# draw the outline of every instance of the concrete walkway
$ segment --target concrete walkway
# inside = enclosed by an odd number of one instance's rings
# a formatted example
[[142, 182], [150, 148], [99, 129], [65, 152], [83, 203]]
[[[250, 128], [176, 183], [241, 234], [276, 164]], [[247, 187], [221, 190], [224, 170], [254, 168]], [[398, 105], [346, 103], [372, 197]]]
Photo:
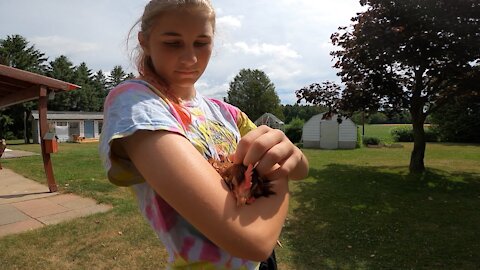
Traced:
[[11, 234], [19, 233], [68, 220], [96, 213], [108, 211], [113, 207], [109, 205], [99, 204], [93, 199], [85, 198], [72, 194], [68, 194], [50, 193], [47, 186], [35, 182], [15, 173], [11, 170], [4, 168], [0, 172], [0, 237]]

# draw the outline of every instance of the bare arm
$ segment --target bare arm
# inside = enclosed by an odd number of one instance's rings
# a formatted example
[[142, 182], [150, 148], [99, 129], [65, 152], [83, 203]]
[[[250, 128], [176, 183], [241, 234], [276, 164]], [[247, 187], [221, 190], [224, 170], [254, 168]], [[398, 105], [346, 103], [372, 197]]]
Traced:
[[165, 131], [139, 131], [132, 135], [114, 142], [113, 148], [123, 148], [138, 170], [155, 191], [178, 212], [215, 244], [235, 256], [260, 262], [269, 256], [278, 238], [287, 213], [288, 205], [288, 182], [286, 178], [275, 182], [274, 190], [277, 195], [256, 200], [254, 204], [243, 207], [237, 207], [235, 199], [229, 192], [218, 173], [212, 167], [198, 152], [188, 140], [180, 135]]

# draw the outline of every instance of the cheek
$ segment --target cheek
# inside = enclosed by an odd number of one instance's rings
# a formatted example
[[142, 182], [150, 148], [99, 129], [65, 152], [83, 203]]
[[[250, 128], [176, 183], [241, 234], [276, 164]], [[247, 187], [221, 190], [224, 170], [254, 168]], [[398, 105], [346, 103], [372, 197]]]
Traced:
[[198, 59], [204, 63], [206, 65], [211, 57], [212, 51], [211, 49], [203, 49], [205, 50], [200, 50], [197, 55]]
[[152, 58], [153, 64], [157, 72], [161, 72], [162, 73], [166, 71], [171, 68], [172, 65], [175, 65], [175, 58], [173, 54], [162, 51], [158, 50], [160, 51], [153, 52], [151, 56]]

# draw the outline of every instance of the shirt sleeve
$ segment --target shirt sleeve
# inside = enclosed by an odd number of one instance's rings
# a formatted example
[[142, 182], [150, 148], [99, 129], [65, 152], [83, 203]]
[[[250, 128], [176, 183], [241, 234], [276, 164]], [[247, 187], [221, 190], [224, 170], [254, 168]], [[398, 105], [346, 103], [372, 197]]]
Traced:
[[227, 112], [232, 117], [236, 124], [239, 131], [241, 138], [245, 135], [250, 131], [256, 128], [257, 126], [249, 119], [247, 115], [238, 108], [228, 103], [219, 100], [217, 99], [211, 98], [209, 99], [220, 107], [222, 111]]
[[250, 120], [246, 114], [239, 110], [237, 118], [237, 126], [242, 137], [252, 130], [256, 128], [257, 126]]
[[124, 138], [133, 134], [139, 130], [163, 130], [177, 133], [184, 136], [185, 134], [181, 124], [175, 117], [174, 109], [168, 101], [163, 99], [157, 95], [146, 85], [139, 82], [134, 82], [130, 81], [122, 84], [111, 90], [105, 101], [104, 108], [104, 123], [99, 146], [100, 156], [106, 171], [109, 181], [116, 185], [123, 186], [129, 186], [144, 182], [144, 180], [141, 175], [130, 160], [119, 156], [111, 151], [111, 145], [114, 140]]

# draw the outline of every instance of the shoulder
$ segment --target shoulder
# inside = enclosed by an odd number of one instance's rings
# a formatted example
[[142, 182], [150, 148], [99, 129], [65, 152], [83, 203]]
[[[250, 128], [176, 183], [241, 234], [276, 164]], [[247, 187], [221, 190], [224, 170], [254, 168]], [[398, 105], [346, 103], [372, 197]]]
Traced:
[[111, 107], [112, 103], [117, 102], [120, 100], [124, 102], [131, 102], [139, 99], [146, 98], [156, 97], [155, 93], [151, 89], [149, 84], [141, 80], [128, 80], [121, 83], [111, 90], [107, 96], [105, 101], [104, 108]]
[[225, 114], [225, 113], [231, 116], [239, 131], [242, 137], [250, 131], [256, 128], [255, 124], [250, 120], [246, 114], [237, 107], [226, 102], [216, 99], [212, 98], [208, 98], [209, 101], [214, 104]]
[[226, 112], [230, 114], [233, 118], [236, 123], [241, 112], [238, 108], [232, 105], [218, 99], [212, 98], [205, 98], [207, 101], [213, 104], [217, 107], [223, 112]]

